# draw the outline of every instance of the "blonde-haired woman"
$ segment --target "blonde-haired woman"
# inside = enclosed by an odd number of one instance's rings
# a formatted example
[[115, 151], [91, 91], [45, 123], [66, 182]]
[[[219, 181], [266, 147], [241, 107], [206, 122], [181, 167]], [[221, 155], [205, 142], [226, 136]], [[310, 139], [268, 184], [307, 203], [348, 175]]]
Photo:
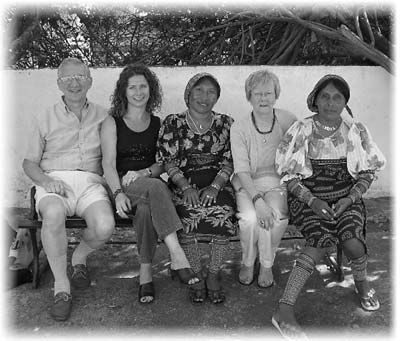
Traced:
[[276, 250], [288, 224], [285, 186], [280, 185], [280, 178], [275, 169], [275, 156], [276, 150], [284, 134], [296, 119], [295, 115], [285, 110], [274, 108], [280, 93], [280, 85], [278, 77], [273, 73], [267, 70], [260, 70], [250, 74], [245, 83], [246, 97], [252, 107], [250, 114], [242, 119], [234, 122], [231, 128], [231, 144], [235, 175], [232, 180], [236, 193], [237, 206], [242, 250], [242, 263], [239, 275], [239, 282], [244, 285], [249, 285], [253, 282], [255, 262], [259, 256], [260, 268], [258, 278], [258, 286], [265, 288], [272, 286], [274, 282], [272, 268]]

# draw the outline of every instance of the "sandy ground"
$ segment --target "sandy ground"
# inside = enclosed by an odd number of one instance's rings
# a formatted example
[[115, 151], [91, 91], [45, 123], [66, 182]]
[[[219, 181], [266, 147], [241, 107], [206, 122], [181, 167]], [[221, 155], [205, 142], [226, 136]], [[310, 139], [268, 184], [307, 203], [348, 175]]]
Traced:
[[[186, 287], [171, 280], [168, 274], [169, 259], [164, 244], [159, 246], [154, 264], [154, 278], [156, 289], [156, 299], [152, 305], [140, 305], [137, 300], [138, 284], [138, 270], [137, 251], [135, 245], [107, 245], [91, 255], [88, 260], [92, 281], [91, 288], [84, 291], [73, 291], [73, 310], [71, 318], [65, 322], [54, 322], [49, 315], [49, 307], [51, 303], [53, 279], [50, 271], [44, 272], [39, 289], [33, 289], [29, 283], [6, 291], [7, 319], [4, 332], [8, 337], [27, 338], [38, 337], [121, 338], [125, 337], [144, 338], [152, 337], [159, 338], [172, 337], [219, 338], [223, 337], [244, 338], [281, 338], [271, 323], [271, 316], [282, 293], [294, 260], [300, 249], [302, 241], [283, 241], [277, 254], [274, 269], [276, 285], [269, 289], [261, 289], [254, 283], [250, 286], [242, 286], [237, 281], [241, 254], [240, 243], [231, 243], [231, 258], [225, 263], [223, 284], [226, 292], [227, 300], [223, 306], [215, 306], [208, 302], [199, 307], [191, 305], [188, 299]], [[299, 321], [310, 338], [350, 339], [359, 338], [365, 339], [372, 338], [379, 339], [392, 338], [394, 329], [392, 275], [392, 249], [394, 237], [392, 230], [392, 200], [386, 197], [366, 200], [368, 212], [369, 279], [379, 295], [382, 308], [376, 312], [365, 312], [359, 306], [348, 264], [344, 262], [345, 280], [339, 283], [323, 263], [319, 264], [298, 300], [296, 312]], [[114, 239], [127, 239], [126, 231], [117, 231]], [[204, 251], [208, 251], [208, 245], [202, 244]], [[209, 260], [204, 256], [204, 263]]]

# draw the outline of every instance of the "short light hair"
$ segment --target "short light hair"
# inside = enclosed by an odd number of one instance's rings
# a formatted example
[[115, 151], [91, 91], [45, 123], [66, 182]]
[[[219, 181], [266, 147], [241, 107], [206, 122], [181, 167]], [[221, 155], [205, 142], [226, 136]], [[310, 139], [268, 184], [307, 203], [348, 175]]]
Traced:
[[67, 57], [69, 58], [65, 58], [60, 64], [58, 68], [58, 78], [60, 75], [60, 73], [62, 69], [65, 65], [70, 64], [80, 65], [84, 66], [85, 72], [87, 77], [91, 77], [89, 67], [81, 60], [77, 58]]
[[281, 91], [278, 77], [272, 72], [265, 69], [263, 70], [255, 71], [249, 75], [245, 82], [245, 87], [246, 97], [249, 102], [251, 98], [251, 93], [252, 91], [257, 85], [266, 83], [270, 81], [272, 81], [274, 85], [276, 99], [278, 99]]

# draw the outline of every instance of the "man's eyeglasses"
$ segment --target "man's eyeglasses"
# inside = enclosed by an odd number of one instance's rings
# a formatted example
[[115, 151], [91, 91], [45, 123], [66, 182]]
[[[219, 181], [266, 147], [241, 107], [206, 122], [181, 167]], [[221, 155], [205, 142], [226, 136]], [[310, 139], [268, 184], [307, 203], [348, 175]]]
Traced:
[[64, 83], [72, 83], [73, 80], [75, 80], [81, 83], [86, 82], [84, 81], [88, 80], [88, 77], [83, 75], [70, 75], [72, 76], [67, 76], [59, 77], [58, 80]]

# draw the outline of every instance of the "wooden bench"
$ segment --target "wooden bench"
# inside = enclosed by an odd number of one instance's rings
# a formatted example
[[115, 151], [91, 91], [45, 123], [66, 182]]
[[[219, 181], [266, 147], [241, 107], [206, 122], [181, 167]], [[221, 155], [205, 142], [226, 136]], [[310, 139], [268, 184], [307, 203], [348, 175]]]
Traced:
[[[38, 220], [37, 213], [35, 209], [35, 187], [32, 187], [30, 193], [30, 208], [15, 208], [11, 214], [16, 215], [18, 222], [18, 227], [29, 229], [30, 236], [32, 241], [33, 255], [32, 269], [33, 279], [33, 288], [38, 288], [40, 280], [39, 263], [39, 255], [41, 248], [41, 246], [37, 239], [37, 230], [41, 228], [42, 222]], [[338, 281], [343, 281], [344, 277], [342, 266], [342, 250], [340, 246], [338, 246], [336, 252], [326, 253], [325, 262], [332, 274], [335, 275]], [[75, 216], [66, 218], [66, 229], [77, 229], [86, 228], [86, 222], [81, 218]], [[282, 239], [283, 240], [288, 240], [303, 239], [303, 237], [299, 231], [293, 226], [289, 225]], [[131, 219], [123, 219], [116, 215], [115, 216], [115, 223], [116, 228], [128, 228], [132, 229], [133, 224]], [[210, 242], [210, 237], [206, 235], [197, 235], [197, 241], [203, 243]], [[111, 239], [105, 244], [129, 244], [136, 243], [136, 240], [118, 242]], [[230, 242], [239, 242], [240, 240], [239, 236], [230, 236]]]

